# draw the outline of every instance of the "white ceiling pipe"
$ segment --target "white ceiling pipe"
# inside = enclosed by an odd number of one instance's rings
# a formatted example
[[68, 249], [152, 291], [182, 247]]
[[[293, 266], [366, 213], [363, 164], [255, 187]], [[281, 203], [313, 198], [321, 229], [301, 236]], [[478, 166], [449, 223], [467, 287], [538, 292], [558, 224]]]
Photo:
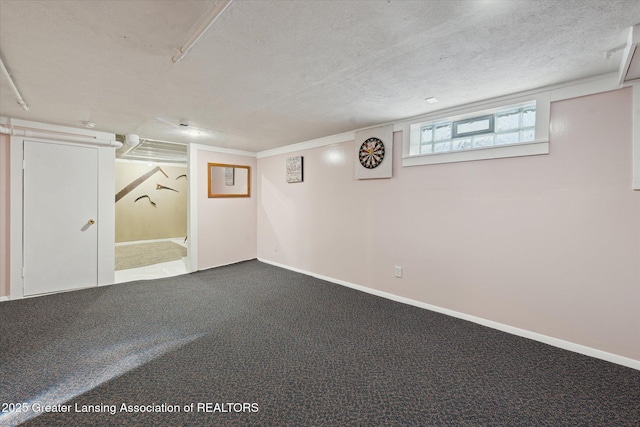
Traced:
[[126, 134], [125, 136], [123, 145], [117, 151], [115, 156], [119, 158], [127, 154], [140, 144], [141, 140], [137, 134]]
[[172, 58], [173, 63], [177, 63], [184, 58], [189, 51], [195, 44], [232, 2], [234, 0], [221, 0], [215, 4], [203, 22], [195, 32], [191, 36]]
[[80, 136], [67, 136], [59, 134], [47, 132], [16, 129], [11, 129], [0, 125], [0, 133], [16, 136], [21, 136], [39, 138], [51, 140], [73, 142], [118, 148], [122, 147], [122, 143], [118, 141], [106, 139], [102, 139]]
[[17, 103], [26, 111], [29, 111], [30, 107], [26, 103], [22, 97], [10, 74], [0, 56], [0, 67], [7, 78], [11, 87], [13, 90], [17, 99]]

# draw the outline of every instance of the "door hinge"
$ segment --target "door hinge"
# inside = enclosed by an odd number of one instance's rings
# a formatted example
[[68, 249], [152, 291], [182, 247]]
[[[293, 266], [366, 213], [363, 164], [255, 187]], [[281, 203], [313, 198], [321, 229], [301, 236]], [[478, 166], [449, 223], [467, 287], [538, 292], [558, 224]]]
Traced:
[[26, 160], [23, 160], [23, 164], [22, 167], [23, 165], [23, 170], [25, 170], [26, 166]]
[[25, 268], [23, 265], [22, 272], [22, 278], [26, 277], [25, 276]]

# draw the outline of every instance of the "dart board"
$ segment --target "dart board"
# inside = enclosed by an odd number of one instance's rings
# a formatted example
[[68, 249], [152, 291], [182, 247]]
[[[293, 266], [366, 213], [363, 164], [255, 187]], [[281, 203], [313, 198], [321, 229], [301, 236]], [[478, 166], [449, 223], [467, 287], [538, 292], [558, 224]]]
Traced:
[[362, 166], [368, 169], [373, 169], [380, 165], [384, 158], [385, 154], [385, 150], [384, 143], [378, 138], [372, 137], [363, 142], [359, 150], [359, 160]]

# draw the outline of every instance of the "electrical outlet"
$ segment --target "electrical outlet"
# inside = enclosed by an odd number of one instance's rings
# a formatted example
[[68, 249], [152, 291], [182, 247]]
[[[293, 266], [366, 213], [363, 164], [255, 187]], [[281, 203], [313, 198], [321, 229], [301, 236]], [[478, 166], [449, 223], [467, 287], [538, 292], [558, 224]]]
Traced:
[[394, 268], [394, 276], [400, 278], [402, 277], [402, 267], [396, 265]]

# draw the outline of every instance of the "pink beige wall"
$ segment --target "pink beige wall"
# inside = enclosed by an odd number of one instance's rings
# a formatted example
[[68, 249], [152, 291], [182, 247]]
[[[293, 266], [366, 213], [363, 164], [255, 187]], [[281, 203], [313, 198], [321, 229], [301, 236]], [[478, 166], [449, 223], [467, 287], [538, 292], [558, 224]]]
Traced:
[[[640, 361], [640, 192], [631, 191], [632, 140], [631, 133], [632, 91], [628, 89], [552, 103], [550, 155], [401, 168], [401, 133], [394, 134], [394, 162], [392, 179], [359, 181], [353, 180], [353, 142], [258, 159], [258, 257], [288, 266], [593, 348]], [[304, 183], [287, 184], [285, 180], [285, 158], [304, 155]], [[394, 278], [394, 264], [404, 267], [404, 278]]]
[[[257, 198], [255, 190], [256, 174], [256, 159], [252, 157], [226, 154], [203, 150], [197, 150], [197, 167], [198, 183], [197, 187], [198, 247], [198, 269], [204, 269], [256, 258], [257, 220]], [[221, 163], [251, 166], [251, 198], [209, 198], [207, 185], [208, 173], [207, 163]]]
[[9, 135], [0, 134], [0, 297], [9, 296], [9, 162], [10, 158], [9, 153]]

